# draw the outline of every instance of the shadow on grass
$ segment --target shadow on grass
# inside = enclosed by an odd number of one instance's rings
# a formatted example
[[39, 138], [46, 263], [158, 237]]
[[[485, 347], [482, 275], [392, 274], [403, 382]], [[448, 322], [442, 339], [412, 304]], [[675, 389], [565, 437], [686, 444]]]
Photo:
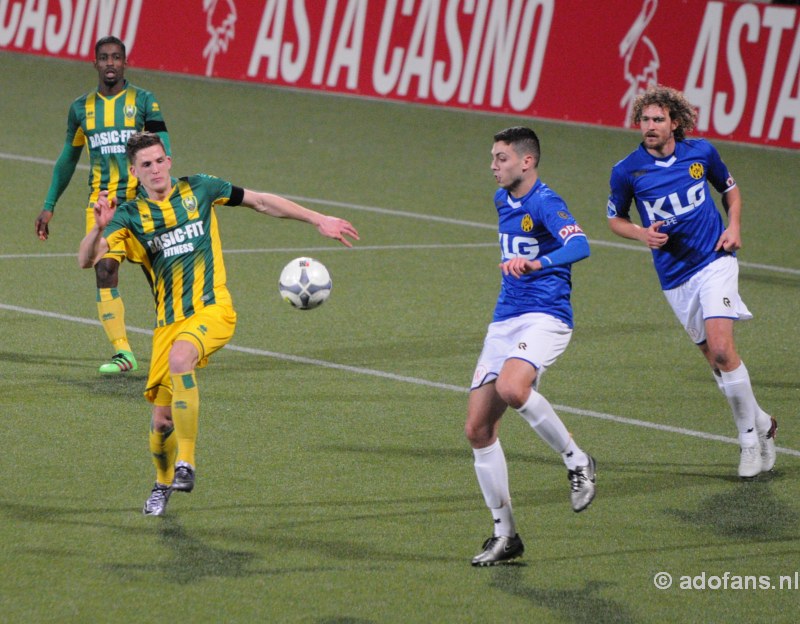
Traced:
[[[464, 446], [449, 448], [413, 446], [405, 446], [381, 444], [380, 446], [371, 446], [347, 444], [318, 444], [310, 445], [306, 448], [335, 453], [364, 454], [384, 458], [389, 457], [415, 459], [429, 459], [433, 460], [444, 459], [464, 461], [465, 471], [470, 471], [473, 460], [472, 450], [465, 442]], [[512, 451], [504, 451], [508, 462], [526, 462], [544, 465], [561, 466], [559, 457], [552, 458], [532, 455], [531, 453]], [[537, 442], [536, 438], [532, 436], [533, 444]]]
[[604, 587], [613, 586], [613, 583], [590, 580], [584, 581], [584, 586], [576, 589], [540, 589], [527, 584], [522, 570], [516, 566], [502, 566], [488, 571], [492, 576], [490, 587], [519, 598], [527, 600], [534, 606], [540, 608], [544, 607], [558, 614], [565, 621], [580, 623], [602, 624], [606, 623], [623, 624], [636, 622], [637, 618], [619, 602], [601, 597], [599, 593]]
[[150, 408], [143, 395], [147, 377], [145, 368], [144, 374], [140, 373], [102, 376], [98, 374], [96, 377], [66, 378], [50, 377], [52, 381], [69, 385], [74, 388], [83, 388], [88, 397], [115, 397], [119, 399], [119, 407], [126, 410], [135, 409], [141, 410], [142, 413], [149, 414]]
[[[79, 358], [70, 353], [60, 354], [56, 352], [45, 356], [22, 352], [0, 351], [0, 362], [8, 362], [13, 364], [26, 365], [41, 365], [66, 366], [71, 369], [76, 367], [76, 365], [83, 365], [84, 362], [88, 364], [96, 362], [98, 358], [91, 358], [87, 357]], [[98, 366], [102, 362], [97, 362]]]
[[132, 573], [149, 573], [158, 572], [178, 584], [186, 584], [195, 583], [209, 577], [239, 578], [262, 573], [261, 571], [253, 571], [248, 568], [256, 558], [255, 553], [239, 550], [228, 550], [211, 546], [190, 535], [180, 524], [176, 518], [168, 516], [160, 519], [162, 523], [157, 532], [168, 556], [148, 564], [129, 564], [115, 563], [105, 564], [106, 568], [124, 577]]
[[157, 561], [145, 564], [108, 563], [102, 567], [124, 578], [133, 578], [141, 574], [151, 575], [155, 573], [161, 575], [172, 583], [187, 585], [197, 583], [209, 578], [241, 578], [259, 576], [272, 576], [305, 572], [312, 573], [336, 571], [341, 568], [318, 566], [282, 568], [266, 568], [256, 565], [260, 558], [258, 554], [250, 551], [220, 548], [210, 545], [195, 537], [182, 527], [178, 519], [172, 516], [156, 519], [162, 523], [157, 532], [164, 547], [164, 556]]
[[667, 510], [666, 513], [694, 526], [706, 527], [715, 534], [738, 538], [756, 538], [760, 540], [778, 540], [795, 537], [800, 516], [793, 508], [775, 496], [767, 480], [768, 476], [764, 475], [759, 481], [747, 482], [739, 482], [728, 491], [710, 496], [703, 500], [695, 511]]

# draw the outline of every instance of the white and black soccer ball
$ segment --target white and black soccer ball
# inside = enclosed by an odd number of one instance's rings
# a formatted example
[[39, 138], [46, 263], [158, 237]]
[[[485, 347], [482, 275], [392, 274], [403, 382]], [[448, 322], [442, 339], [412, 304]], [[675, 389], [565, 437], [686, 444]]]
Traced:
[[290, 261], [282, 270], [279, 280], [279, 292], [283, 299], [297, 309], [306, 310], [316, 308], [327, 300], [330, 295], [332, 287], [332, 282], [330, 274], [324, 264], [312, 258], [306, 257], [299, 257]]

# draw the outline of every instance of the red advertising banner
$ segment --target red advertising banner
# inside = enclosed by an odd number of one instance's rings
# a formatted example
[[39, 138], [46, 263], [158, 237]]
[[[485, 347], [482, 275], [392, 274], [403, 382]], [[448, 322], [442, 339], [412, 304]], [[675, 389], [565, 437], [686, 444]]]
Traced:
[[800, 8], [775, 4], [702, 0], [606, 0], [598, 4], [575, 0], [211, 0], [0, 0], [0, 50], [91, 60], [95, 39], [111, 33], [126, 41], [131, 66], [352, 95], [619, 127], [626, 127], [632, 100], [646, 85], [657, 82], [682, 89], [698, 109], [698, 133], [712, 137], [795, 149], [800, 147]]

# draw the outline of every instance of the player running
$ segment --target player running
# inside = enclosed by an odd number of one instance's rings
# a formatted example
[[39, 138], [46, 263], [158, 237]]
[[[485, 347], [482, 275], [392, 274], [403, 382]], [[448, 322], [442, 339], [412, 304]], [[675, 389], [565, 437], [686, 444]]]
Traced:
[[[753, 318], [738, 292], [738, 263], [735, 252], [741, 247], [740, 219], [742, 204], [740, 190], [714, 146], [705, 139], [685, 139], [685, 133], [694, 129], [696, 116], [694, 109], [682, 93], [669, 87], [655, 86], [640, 95], [633, 105], [633, 121], [640, 126], [642, 141], [638, 148], [612, 168], [607, 212], [610, 229], [617, 235], [642, 242], [651, 249], [655, 268], [665, 295], [676, 316], [710, 365], [717, 384], [731, 406], [741, 448], [738, 475], [745, 479], [773, 469], [776, 460], [775, 437], [777, 426], [775, 419], [761, 409], [754, 396], [748, 371], [736, 350], [733, 330], [735, 321]], [[709, 183], [720, 193], [728, 221], [727, 229], [713, 199]], [[632, 223], [629, 216], [632, 201], [636, 206], [642, 226]]]

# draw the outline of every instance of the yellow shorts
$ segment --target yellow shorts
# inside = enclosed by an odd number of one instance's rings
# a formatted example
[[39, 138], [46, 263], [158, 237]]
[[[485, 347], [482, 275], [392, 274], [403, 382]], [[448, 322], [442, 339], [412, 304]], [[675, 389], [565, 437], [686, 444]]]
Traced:
[[[141, 248], [133, 245], [125, 241], [115, 244], [102, 258], [111, 258], [122, 264], [126, 257], [131, 262], [142, 264], [143, 260], [140, 256], [141, 252]], [[91, 204], [86, 210], [86, 234], [94, 227], [95, 223], [93, 206]]]
[[230, 341], [234, 333], [237, 319], [236, 313], [232, 306], [225, 304], [214, 304], [201, 310], [187, 319], [154, 329], [152, 357], [144, 396], [149, 402], [159, 406], [169, 406], [172, 400], [172, 386], [169, 368], [169, 352], [174, 342], [181, 340], [191, 342], [197, 349], [199, 354], [198, 369], [206, 366], [209, 357]]

